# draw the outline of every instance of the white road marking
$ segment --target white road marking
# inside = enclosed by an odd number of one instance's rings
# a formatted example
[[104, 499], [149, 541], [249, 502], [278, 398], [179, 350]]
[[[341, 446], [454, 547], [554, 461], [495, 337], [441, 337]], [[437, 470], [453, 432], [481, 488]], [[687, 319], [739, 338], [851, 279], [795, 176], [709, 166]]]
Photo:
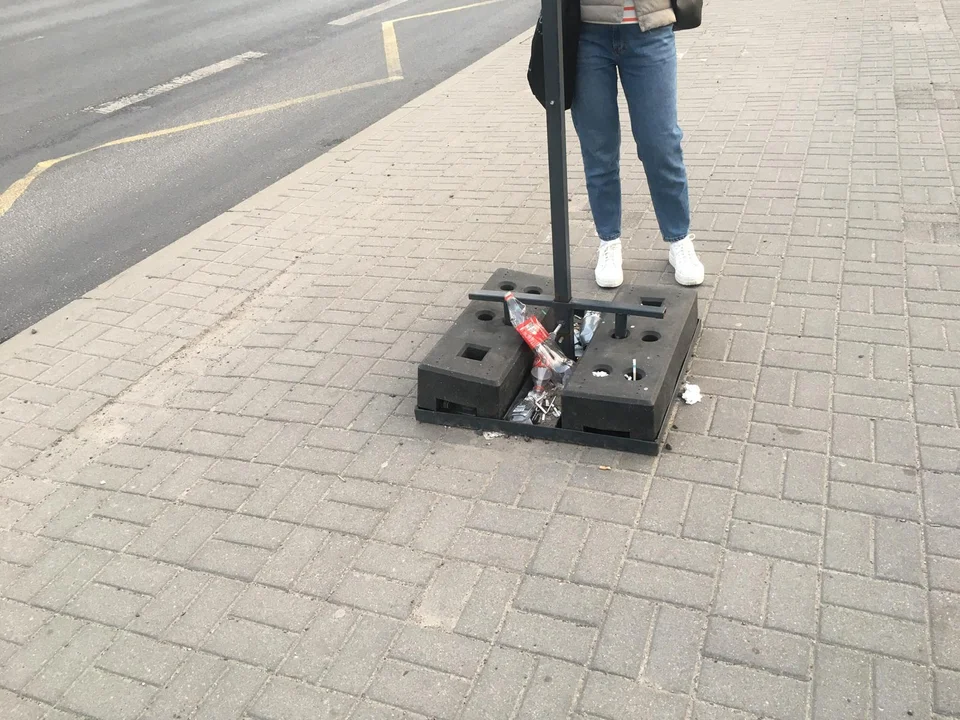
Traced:
[[87, 111], [107, 115], [143, 101], [171, 91], [183, 86], [203, 79], [240, 65], [247, 61], [264, 57], [267, 54], [260, 52], [247, 52], [205, 67], [198, 69], [188, 74], [177, 77], [167, 82], [148, 89], [142, 92], [126, 96], [98, 106], [86, 108]]
[[328, 23], [331, 25], [340, 26], [344, 26], [394, 7], [408, 1], [409, 0], [387, 0], [379, 4], [338, 19]]

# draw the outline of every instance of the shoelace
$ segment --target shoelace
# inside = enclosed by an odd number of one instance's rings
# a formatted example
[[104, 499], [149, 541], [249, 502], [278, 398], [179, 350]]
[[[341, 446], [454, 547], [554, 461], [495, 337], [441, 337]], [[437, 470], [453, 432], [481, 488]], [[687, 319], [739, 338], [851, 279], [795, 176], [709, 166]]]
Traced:
[[601, 264], [606, 264], [613, 261], [615, 254], [614, 242], [607, 242], [605, 243], [601, 243], [599, 250], [599, 260]]
[[677, 243], [677, 259], [686, 262], [692, 262], [697, 260], [697, 258], [693, 243], [695, 236], [690, 234], [686, 239], [682, 240]]

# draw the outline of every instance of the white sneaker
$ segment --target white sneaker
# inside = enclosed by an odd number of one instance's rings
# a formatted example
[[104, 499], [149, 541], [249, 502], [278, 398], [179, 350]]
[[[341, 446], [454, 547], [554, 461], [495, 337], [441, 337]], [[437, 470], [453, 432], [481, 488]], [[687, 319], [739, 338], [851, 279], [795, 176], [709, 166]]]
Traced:
[[695, 236], [689, 235], [683, 239], [670, 244], [669, 263], [675, 270], [675, 278], [677, 283], [684, 286], [697, 286], [703, 283], [705, 275], [704, 266], [697, 256], [693, 242]]
[[607, 289], [619, 288], [623, 283], [622, 254], [622, 243], [620, 239], [609, 241], [601, 241], [598, 255], [598, 259], [595, 274], [596, 281], [599, 287]]

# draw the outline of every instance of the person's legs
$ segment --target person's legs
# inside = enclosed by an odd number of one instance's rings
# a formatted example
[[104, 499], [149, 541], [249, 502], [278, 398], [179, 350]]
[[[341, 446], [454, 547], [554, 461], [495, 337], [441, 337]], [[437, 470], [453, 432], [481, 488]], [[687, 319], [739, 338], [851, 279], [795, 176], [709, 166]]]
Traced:
[[599, 237], [604, 241], [619, 239], [621, 230], [620, 127], [618, 103], [617, 64], [614, 47], [615, 27], [591, 24], [583, 24], [581, 32], [578, 59], [577, 83], [572, 110], [572, 119], [580, 141], [590, 205]]
[[620, 58], [619, 69], [629, 109], [632, 128], [640, 159], [643, 163], [654, 208], [663, 238], [671, 245], [670, 260], [675, 268], [677, 281], [685, 285], [697, 285], [703, 281], [703, 268], [693, 248], [690, 232], [690, 210], [688, 184], [681, 143], [683, 135], [678, 123], [677, 98], [677, 59], [674, 32], [670, 26], [642, 33], [638, 26], [628, 26], [624, 31], [623, 53]]
[[620, 174], [620, 146], [621, 140], [618, 101], [616, 43], [619, 27], [583, 24], [579, 48], [577, 85], [572, 110], [573, 121], [580, 141], [590, 205], [596, 229], [601, 241], [598, 262], [595, 275], [598, 285], [605, 288], [619, 287], [623, 281], [621, 240], [622, 200]]

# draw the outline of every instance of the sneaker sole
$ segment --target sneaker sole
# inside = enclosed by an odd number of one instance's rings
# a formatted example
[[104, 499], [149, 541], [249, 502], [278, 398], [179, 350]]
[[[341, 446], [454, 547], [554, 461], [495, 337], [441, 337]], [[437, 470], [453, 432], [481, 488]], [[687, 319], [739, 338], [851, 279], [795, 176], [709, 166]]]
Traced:
[[701, 276], [698, 278], [689, 278], [680, 276], [676, 271], [676, 267], [673, 265], [672, 260], [668, 259], [669, 266], [675, 271], [675, 281], [682, 286], [687, 287], [693, 287], [702, 285], [706, 276]]
[[597, 286], [603, 289], [615, 289], [621, 287], [623, 284], [623, 279], [621, 278], [618, 282], [605, 284], [601, 282], [595, 278]]
[[694, 287], [699, 286], [703, 284], [703, 279], [693, 279], [689, 280], [680, 278], [675, 275], [675, 281], [680, 285], [686, 287]]

